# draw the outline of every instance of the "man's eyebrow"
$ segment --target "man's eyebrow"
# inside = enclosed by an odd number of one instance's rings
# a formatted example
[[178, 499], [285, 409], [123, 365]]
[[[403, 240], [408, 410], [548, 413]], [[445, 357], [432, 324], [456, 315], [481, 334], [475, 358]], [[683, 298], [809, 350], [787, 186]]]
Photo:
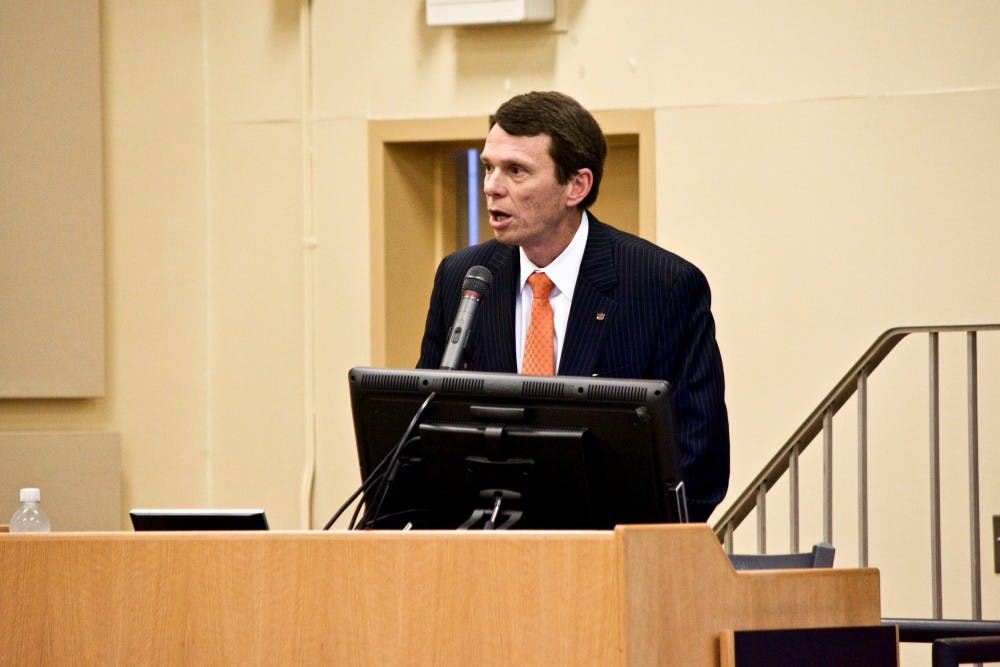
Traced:
[[505, 158], [491, 159], [480, 154], [480, 162], [484, 164], [495, 164], [506, 167], [515, 166], [526, 168], [526, 161], [519, 158]]

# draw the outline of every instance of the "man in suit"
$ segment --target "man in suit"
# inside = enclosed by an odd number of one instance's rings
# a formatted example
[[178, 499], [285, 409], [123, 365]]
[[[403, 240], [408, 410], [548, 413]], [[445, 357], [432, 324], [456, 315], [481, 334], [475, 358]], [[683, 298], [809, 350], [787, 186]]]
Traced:
[[[445, 349], [449, 328], [461, 298], [463, 280], [469, 267], [482, 264], [494, 274], [492, 288], [482, 302], [466, 348], [463, 367], [471, 370], [668, 380], [673, 387], [678, 441], [691, 520], [705, 521], [725, 495], [729, 477], [729, 436], [722, 364], [716, 341], [707, 280], [695, 265], [651, 243], [600, 222], [588, 210], [597, 197], [606, 151], [605, 138], [595, 119], [573, 99], [556, 92], [534, 92], [510, 98], [494, 114], [481, 156], [485, 174], [484, 190], [495, 239], [457, 251], [444, 259], [437, 270], [418, 364], [420, 368], [438, 368]], [[526, 338], [534, 336], [533, 311], [550, 311], [545, 337], [553, 342], [541, 367], [536, 365], [533, 342], [525, 359]], [[533, 273], [543, 273], [548, 305], [533, 306]]]

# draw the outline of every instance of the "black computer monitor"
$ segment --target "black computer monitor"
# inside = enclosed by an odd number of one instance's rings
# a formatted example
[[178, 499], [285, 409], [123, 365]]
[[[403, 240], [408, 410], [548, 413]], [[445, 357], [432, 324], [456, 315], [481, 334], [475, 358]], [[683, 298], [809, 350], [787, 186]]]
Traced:
[[[502, 373], [357, 367], [348, 373], [361, 476], [368, 485], [364, 495], [365, 516], [361, 527], [390, 528], [438, 528], [512, 527], [522, 529], [608, 529], [620, 524], [686, 521], [686, 506], [676, 448], [670, 385], [663, 381], [560, 376], [544, 377]], [[400, 444], [396, 464], [384, 463]], [[420, 407], [433, 392], [434, 396], [417, 418]]]

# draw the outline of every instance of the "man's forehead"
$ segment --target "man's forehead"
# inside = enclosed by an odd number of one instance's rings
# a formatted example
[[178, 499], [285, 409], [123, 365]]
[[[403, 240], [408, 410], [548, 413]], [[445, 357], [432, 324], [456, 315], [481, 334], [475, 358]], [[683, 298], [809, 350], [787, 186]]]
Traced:
[[511, 135], [498, 125], [494, 125], [488, 133], [481, 155], [484, 159], [497, 160], [523, 159], [528, 158], [538, 160], [548, 158], [551, 145], [551, 138], [549, 134], [525, 135]]

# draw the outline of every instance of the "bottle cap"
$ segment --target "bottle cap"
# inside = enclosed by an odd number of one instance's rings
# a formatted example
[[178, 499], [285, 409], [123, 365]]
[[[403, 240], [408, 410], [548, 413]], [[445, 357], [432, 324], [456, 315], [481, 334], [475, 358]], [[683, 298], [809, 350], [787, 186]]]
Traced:
[[22, 488], [20, 491], [20, 502], [40, 502], [40, 490], [37, 488]]

